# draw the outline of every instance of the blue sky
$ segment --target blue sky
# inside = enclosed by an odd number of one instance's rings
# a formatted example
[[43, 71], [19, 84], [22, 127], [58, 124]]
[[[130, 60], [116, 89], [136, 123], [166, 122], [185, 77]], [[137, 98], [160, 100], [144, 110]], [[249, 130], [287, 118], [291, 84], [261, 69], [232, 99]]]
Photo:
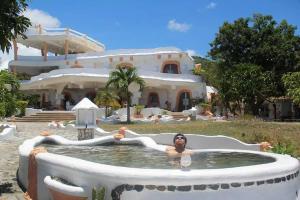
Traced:
[[[177, 47], [194, 55], [206, 56], [210, 48], [209, 43], [212, 42], [220, 26], [226, 21], [232, 22], [241, 17], [249, 17], [256, 13], [260, 13], [266, 15], [272, 15], [277, 22], [286, 19], [288, 23], [299, 27], [295, 34], [300, 35], [300, 0], [209, 0], [106, 0], [30, 0], [28, 10], [23, 14], [30, 18], [33, 23], [51, 27], [71, 28], [83, 33], [105, 44], [106, 49], [152, 48], [160, 47], [173, 46]], [[8, 62], [14, 58], [12, 52], [3, 55], [0, 51], [0, 69], [7, 68]], [[23, 45], [19, 45], [19, 55], [40, 55], [40, 51], [31, 48], [27, 48]]]
[[[300, 0], [218, 0], [214, 1], [206, 0], [188, 0], [184, 1], [176, 0], [103, 0], [99, 1], [95, 0], [33, 0], [29, 2], [29, 8], [41, 10], [56, 18], [60, 21], [60, 27], [68, 27], [87, 34], [97, 40], [105, 44], [108, 49], [131, 48], [152, 48], [164, 46], [175, 46], [184, 50], [190, 49], [201, 55], [206, 55], [210, 48], [209, 44], [214, 38], [220, 26], [226, 21], [231, 22], [240, 17], [249, 17], [254, 13], [271, 14], [278, 22], [285, 18], [291, 24], [295, 25], [300, 28]], [[300, 30], [297, 30], [298, 35]]]

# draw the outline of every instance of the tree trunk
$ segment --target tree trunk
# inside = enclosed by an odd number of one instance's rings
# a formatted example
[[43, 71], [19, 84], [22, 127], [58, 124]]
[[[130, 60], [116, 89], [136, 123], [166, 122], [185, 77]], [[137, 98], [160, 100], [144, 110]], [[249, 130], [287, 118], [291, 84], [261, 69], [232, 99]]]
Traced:
[[129, 125], [130, 121], [130, 104], [131, 102], [130, 97], [128, 93], [128, 89], [127, 92], [127, 122]]
[[252, 114], [255, 116], [258, 116], [259, 112], [258, 113], [259, 106], [257, 104], [253, 103], [249, 105], [251, 105]]
[[277, 117], [277, 112], [276, 105], [277, 104], [273, 103], [274, 114], [274, 118], [276, 121]]

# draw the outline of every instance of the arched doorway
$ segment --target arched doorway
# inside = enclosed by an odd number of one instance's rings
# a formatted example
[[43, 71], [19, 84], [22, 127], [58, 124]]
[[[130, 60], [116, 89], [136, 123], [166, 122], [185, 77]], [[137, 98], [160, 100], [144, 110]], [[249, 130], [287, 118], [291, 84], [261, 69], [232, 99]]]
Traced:
[[192, 107], [191, 102], [191, 92], [188, 90], [183, 90], [178, 93], [177, 100], [177, 111], [181, 112], [181, 111], [190, 109]]
[[93, 102], [94, 102], [94, 98], [96, 97], [96, 92], [95, 91], [91, 91], [87, 93], [86, 92], [86, 97]]
[[64, 95], [63, 104], [62, 106], [64, 110], [68, 110], [68, 108], [67, 108], [71, 103], [73, 101], [72, 98], [71, 93], [66, 91], [64, 91], [63, 94]]
[[150, 94], [149, 92], [148, 98], [148, 102], [147, 106], [150, 107], [160, 107], [159, 97], [157, 93], [155, 92], [151, 92]]

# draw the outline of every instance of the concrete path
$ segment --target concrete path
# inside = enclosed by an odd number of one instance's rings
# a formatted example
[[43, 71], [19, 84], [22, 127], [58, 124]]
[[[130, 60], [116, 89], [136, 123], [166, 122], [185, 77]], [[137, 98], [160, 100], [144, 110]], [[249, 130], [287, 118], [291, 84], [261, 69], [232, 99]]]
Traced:
[[17, 135], [9, 140], [0, 141], [0, 196], [0, 200], [13, 200], [24, 199], [23, 194], [16, 181], [16, 172], [18, 168], [19, 162], [18, 151], [18, 147], [24, 140], [34, 138], [32, 137], [38, 136], [41, 131], [48, 131], [51, 133], [59, 135], [71, 139], [77, 139], [77, 132], [74, 130], [54, 129], [50, 129], [47, 127], [48, 123], [31, 123], [17, 122]]

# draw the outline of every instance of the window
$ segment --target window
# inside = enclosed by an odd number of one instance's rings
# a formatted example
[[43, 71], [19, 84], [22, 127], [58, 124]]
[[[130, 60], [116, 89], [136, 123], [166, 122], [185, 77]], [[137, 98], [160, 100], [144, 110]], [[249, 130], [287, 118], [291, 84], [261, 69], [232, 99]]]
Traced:
[[163, 73], [178, 74], [179, 74], [178, 65], [173, 63], [169, 63], [171, 64], [165, 64], [163, 69]]

